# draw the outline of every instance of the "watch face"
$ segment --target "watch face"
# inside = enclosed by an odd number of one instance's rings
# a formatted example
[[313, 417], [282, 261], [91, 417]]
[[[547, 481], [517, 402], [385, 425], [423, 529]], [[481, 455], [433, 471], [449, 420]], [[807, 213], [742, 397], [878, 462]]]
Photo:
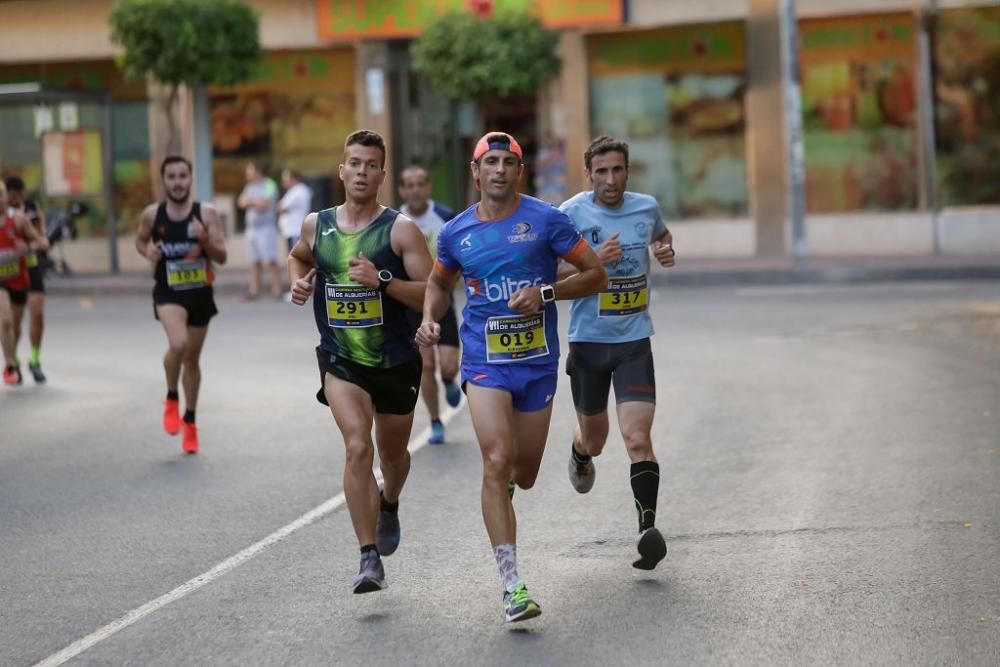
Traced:
[[385, 269], [378, 270], [378, 277], [381, 282], [388, 282], [392, 280], [393, 276], [389, 270]]

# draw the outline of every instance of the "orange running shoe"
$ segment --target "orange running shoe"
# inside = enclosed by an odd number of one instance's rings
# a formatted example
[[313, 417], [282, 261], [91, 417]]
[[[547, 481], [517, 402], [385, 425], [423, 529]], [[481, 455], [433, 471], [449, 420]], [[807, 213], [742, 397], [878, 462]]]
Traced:
[[181, 421], [179, 411], [179, 404], [177, 400], [165, 399], [164, 403], [163, 424], [165, 432], [170, 435], [176, 435], [180, 430], [180, 425]]
[[20, 384], [20, 370], [13, 366], [9, 366], [3, 370], [3, 382], [7, 385], [15, 385]]
[[182, 422], [183, 435], [182, 436], [182, 448], [185, 453], [190, 454], [194, 454], [198, 452], [199, 446], [197, 431], [197, 427], [195, 423]]

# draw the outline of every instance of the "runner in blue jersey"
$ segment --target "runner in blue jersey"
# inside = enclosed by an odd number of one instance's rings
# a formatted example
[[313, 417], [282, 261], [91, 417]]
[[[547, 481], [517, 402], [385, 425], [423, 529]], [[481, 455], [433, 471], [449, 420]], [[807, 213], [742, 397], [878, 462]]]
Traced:
[[[527, 490], [534, 484], [546, 442], [558, 372], [557, 299], [575, 299], [593, 293], [607, 281], [599, 260], [565, 215], [547, 203], [517, 193], [517, 183], [523, 172], [522, 151], [516, 140], [506, 133], [494, 132], [482, 137], [475, 147], [471, 169], [482, 195], [480, 201], [445, 225], [438, 238], [438, 258], [427, 284], [422, 323], [417, 333], [417, 342], [425, 347], [438, 343], [442, 326], [438, 322], [448, 307], [450, 290], [461, 270], [468, 294], [461, 328], [463, 385], [483, 458], [482, 513], [504, 588], [503, 607], [507, 622], [524, 620], [542, 613], [517, 574], [515, 517], [512, 504], [513, 484]], [[560, 256], [579, 270], [574, 276], [556, 282], [556, 272]]]
[[[596, 473], [592, 458], [602, 453], [609, 431], [607, 407], [610, 386], [614, 384], [618, 423], [631, 462], [630, 481], [638, 516], [638, 559], [633, 562], [635, 568], [650, 570], [667, 554], [664, 538], [654, 525], [660, 470], [650, 441], [656, 401], [653, 358], [650, 343], [653, 327], [649, 312], [649, 250], [664, 268], [675, 265], [672, 237], [661, 217], [658, 202], [651, 196], [627, 191], [628, 167], [628, 144], [603, 135], [592, 143], [584, 155], [586, 173], [593, 189], [572, 197], [560, 207], [596, 252], [607, 272], [607, 283], [598, 294], [575, 300], [570, 307], [570, 350], [566, 364], [578, 418], [569, 464], [570, 482], [582, 494], [592, 489]], [[560, 267], [560, 277], [574, 274], [574, 266]]]

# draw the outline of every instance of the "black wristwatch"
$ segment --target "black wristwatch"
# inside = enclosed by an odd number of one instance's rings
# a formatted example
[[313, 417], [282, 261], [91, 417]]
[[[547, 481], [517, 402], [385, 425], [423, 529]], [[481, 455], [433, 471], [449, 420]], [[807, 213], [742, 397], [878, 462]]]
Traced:
[[388, 284], [393, 278], [393, 274], [389, 270], [385, 269], [380, 269], [377, 274], [379, 281], [379, 288], [381, 291], [385, 290]]
[[543, 304], [547, 304], [555, 301], [555, 297], [554, 288], [552, 285], [542, 285], [540, 288], [540, 293]]

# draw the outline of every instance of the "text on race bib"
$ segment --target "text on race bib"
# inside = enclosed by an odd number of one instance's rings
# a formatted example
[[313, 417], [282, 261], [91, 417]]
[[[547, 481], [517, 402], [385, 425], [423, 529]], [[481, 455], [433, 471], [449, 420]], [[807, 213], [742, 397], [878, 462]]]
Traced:
[[382, 325], [383, 321], [381, 292], [377, 288], [373, 288], [362, 285], [350, 285], [326, 283], [326, 301], [329, 326], [335, 328], [362, 328]]
[[27, 267], [32, 268], [39, 266], [39, 260], [38, 255], [33, 252], [28, 254], [25, 258]]
[[13, 251], [0, 251], [0, 280], [5, 280], [17, 277], [20, 272], [20, 257]]
[[487, 363], [510, 363], [547, 355], [549, 351], [545, 334], [545, 311], [536, 314], [508, 316], [496, 316], [488, 318], [485, 327], [485, 333], [487, 353]]
[[204, 258], [189, 260], [166, 260], [166, 268], [167, 284], [172, 290], [186, 290], [204, 287], [207, 283], [207, 263]]
[[619, 317], [635, 315], [646, 311], [648, 306], [648, 292], [647, 279], [645, 275], [640, 276], [620, 277], [609, 277], [606, 289], [598, 294], [598, 317]]

